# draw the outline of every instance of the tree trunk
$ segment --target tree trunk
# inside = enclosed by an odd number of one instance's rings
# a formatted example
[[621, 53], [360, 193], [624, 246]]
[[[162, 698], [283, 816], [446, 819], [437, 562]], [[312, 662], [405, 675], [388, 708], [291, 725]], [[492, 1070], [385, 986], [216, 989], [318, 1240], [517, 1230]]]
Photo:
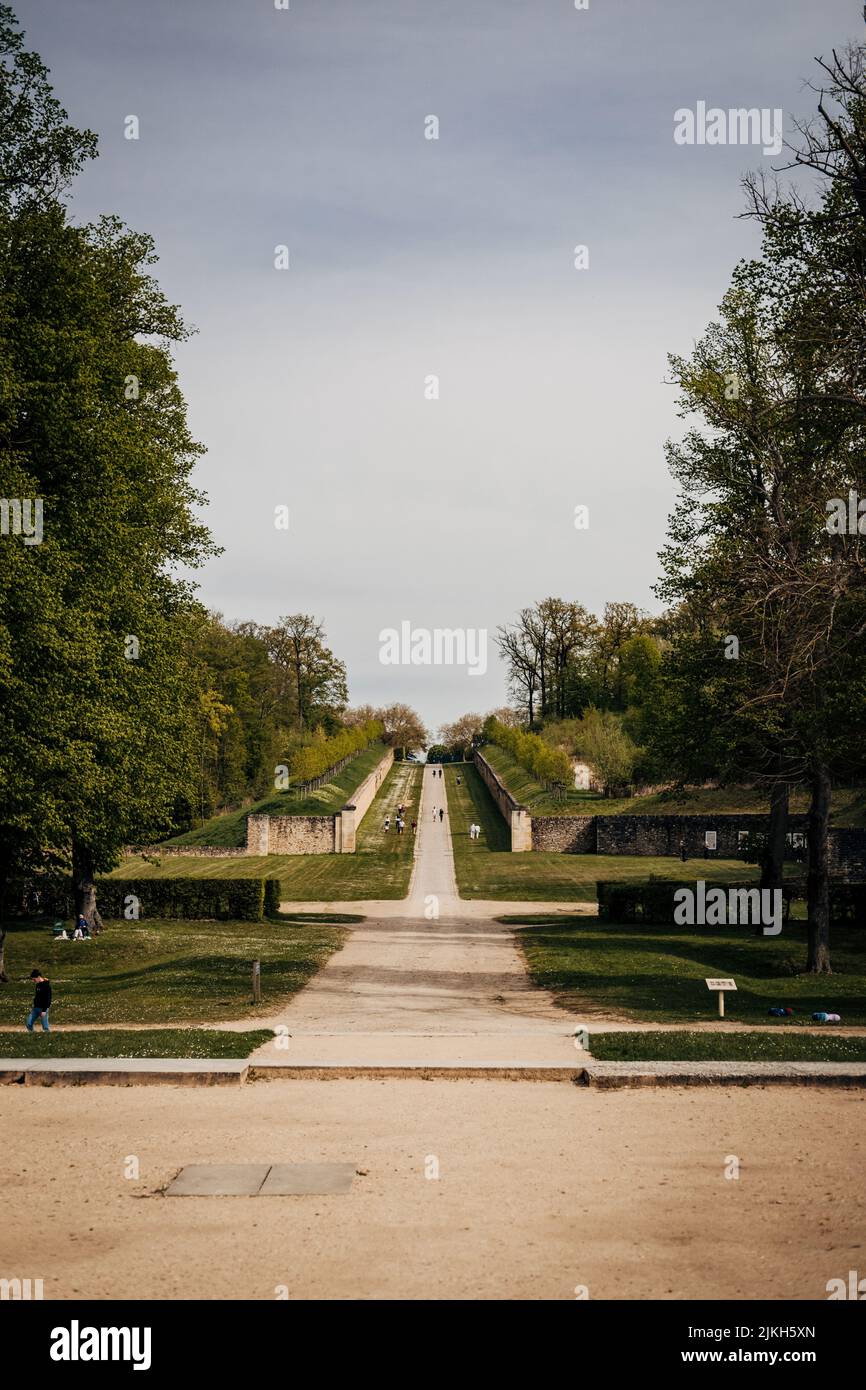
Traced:
[[813, 761], [811, 775], [811, 799], [808, 822], [808, 869], [807, 888], [808, 910], [808, 950], [806, 968], [809, 973], [831, 973], [829, 942], [829, 823], [831, 796], [831, 783], [828, 767], [818, 754]]
[[103, 928], [103, 922], [98, 911], [93, 856], [89, 848], [75, 838], [72, 847], [72, 866], [76, 925], [80, 915], [84, 916], [92, 934], [97, 935]]
[[783, 869], [785, 853], [789, 803], [789, 788], [787, 782], [777, 782], [773, 784], [771, 793], [769, 827], [763, 856], [761, 878], [761, 888], [771, 890], [781, 889], [783, 885]]
[[6, 922], [8, 887], [8, 880], [7, 863], [4, 855], [4, 860], [0, 874], [0, 984], [8, 984], [8, 976], [5, 970], [5, 954]]

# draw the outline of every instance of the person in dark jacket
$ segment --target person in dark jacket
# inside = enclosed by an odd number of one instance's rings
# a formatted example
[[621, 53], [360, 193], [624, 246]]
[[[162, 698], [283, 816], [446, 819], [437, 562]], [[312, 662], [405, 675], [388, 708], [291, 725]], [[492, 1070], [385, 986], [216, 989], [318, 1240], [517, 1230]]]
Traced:
[[32, 1008], [26, 1020], [26, 1028], [32, 1033], [35, 1022], [41, 1018], [42, 1029], [46, 1032], [50, 1031], [48, 1013], [52, 999], [52, 992], [50, 982], [38, 969], [33, 969], [30, 977], [35, 985], [35, 991]]

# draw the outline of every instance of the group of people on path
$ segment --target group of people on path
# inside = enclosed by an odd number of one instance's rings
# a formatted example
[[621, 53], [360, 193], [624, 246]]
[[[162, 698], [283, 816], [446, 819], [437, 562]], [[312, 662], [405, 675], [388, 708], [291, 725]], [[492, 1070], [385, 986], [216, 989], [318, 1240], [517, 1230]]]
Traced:
[[[403, 834], [405, 829], [404, 804], [400, 803], [395, 816], [395, 830], [398, 835]], [[385, 816], [383, 828], [386, 834], [390, 832], [391, 817], [390, 813]], [[411, 827], [413, 835], [417, 832], [417, 821], [413, 818], [411, 822]]]

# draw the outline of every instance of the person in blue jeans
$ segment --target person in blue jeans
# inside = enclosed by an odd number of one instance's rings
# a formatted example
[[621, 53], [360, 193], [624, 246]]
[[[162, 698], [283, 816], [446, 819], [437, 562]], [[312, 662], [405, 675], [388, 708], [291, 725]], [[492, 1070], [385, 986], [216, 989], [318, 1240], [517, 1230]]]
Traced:
[[52, 992], [50, 982], [38, 969], [33, 969], [30, 977], [35, 985], [35, 992], [32, 1007], [26, 1021], [27, 1030], [32, 1033], [35, 1022], [41, 1019], [42, 1029], [46, 1032], [50, 1031], [49, 1024], [49, 1011], [52, 999]]

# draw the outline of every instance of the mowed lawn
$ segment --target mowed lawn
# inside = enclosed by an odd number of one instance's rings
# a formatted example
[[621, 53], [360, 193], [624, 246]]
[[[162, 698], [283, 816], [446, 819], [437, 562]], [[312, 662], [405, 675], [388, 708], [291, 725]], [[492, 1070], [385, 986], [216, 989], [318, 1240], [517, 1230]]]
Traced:
[[[23, 1025], [34, 994], [29, 972], [37, 966], [50, 978], [54, 996], [50, 1016], [52, 1029], [71, 1023], [158, 1023], [173, 1029], [176, 1025], [250, 1018], [281, 1005], [302, 988], [346, 938], [344, 927], [319, 923], [247, 922], [109, 921], [104, 932], [89, 942], [55, 941], [49, 924], [10, 923], [6, 943], [6, 967], [10, 982], [0, 989], [0, 1027]], [[261, 960], [262, 1006], [252, 1004], [252, 962]]]
[[315, 790], [303, 794], [291, 788], [272, 794], [260, 801], [239, 810], [209, 819], [196, 828], [164, 842], [172, 846], [188, 846], [239, 847], [246, 843], [246, 817], [251, 814], [292, 815], [331, 815], [350, 801], [352, 794], [381, 761], [387, 751], [385, 744], [375, 743], [358, 753], [332, 780]]
[[[540, 852], [510, 853], [510, 832], [474, 766], [467, 764], [446, 765], [446, 781], [456, 874], [461, 896], [468, 899], [499, 899], [505, 901], [554, 901], [595, 902], [597, 880], [644, 880], [652, 876], [676, 881], [702, 879], [708, 882], [758, 880], [758, 868], [738, 860], [681, 860], [667, 857], [577, 855]], [[469, 826], [473, 821], [481, 826], [480, 839], [469, 840]]]
[[254, 1030], [246, 1032], [197, 1029], [102, 1030], [94, 1032], [51, 1029], [45, 1034], [38, 1025], [31, 1036], [22, 1028], [13, 1032], [0, 1032], [0, 1057], [29, 1058], [171, 1058], [244, 1059], [256, 1048], [273, 1039], [271, 1030]]
[[[813, 1011], [838, 1012], [843, 1024], [866, 1025], [866, 933], [842, 924], [831, 929], [832, 976], [800, 975], [806, 956], [806, 926], [802, 921], [787, 922], [780, 937], [756, 937], [748, 927], [682, 929], [671, 926], [601, 924], [595, 917], [563, 917], [527, 926], [517, 932], [533, 983], [552, 992], [560, 1006], [589, 1020], [600, 1014], [652, 1022], [693, 1022], [717, 1019], [717, 996], [704, 984], [707, 978], [734, 977], [738, 990], [726, 993], [725, 1016], [730, 1021], [784, 1028], [794, 1022], [820, 1031], [824, 1025], [810, 1020]], [[769, 1017], [770, 1007], [791, 1007], [795, 1012], [789, 1020]], [[503, 916], [510, 926], [533, 919]]]
[[602, 1061], [719, 1061], [794, 1062], [804, 1061], [866, 1062], [866, 1035], [838, 1036], [820, 1032], [817, 1026], [814, 1032], [806, 1034], [791, 1031], [753, 1032], [668, 1031], [601, 1033], [591, 1035], [589, 1050], [594, 1059]]
[[[121, 878], [173, 877], [220, 878], [275, 877], [281, 881], [281, 896], [284, 901], [348, 901], [366, 899], [401, 899], [407, 895], [413, 860], [412, 818], [417, 816], [422, 774], [418, 765], [400, 761], [393, 765], [361, 824], [355, 854], [245, 856], [225, 859], [188, 856], [166, 857], [154, 864], [157, 849], [146, 859], [138, 856], [126, 859], [111, 876]], [[394, 827], [394, 816], [401, 801], [405, 806], [406, 832], [398, 837]], [[385, 814], [391, 815], [390, 833], [384, 833]]]

